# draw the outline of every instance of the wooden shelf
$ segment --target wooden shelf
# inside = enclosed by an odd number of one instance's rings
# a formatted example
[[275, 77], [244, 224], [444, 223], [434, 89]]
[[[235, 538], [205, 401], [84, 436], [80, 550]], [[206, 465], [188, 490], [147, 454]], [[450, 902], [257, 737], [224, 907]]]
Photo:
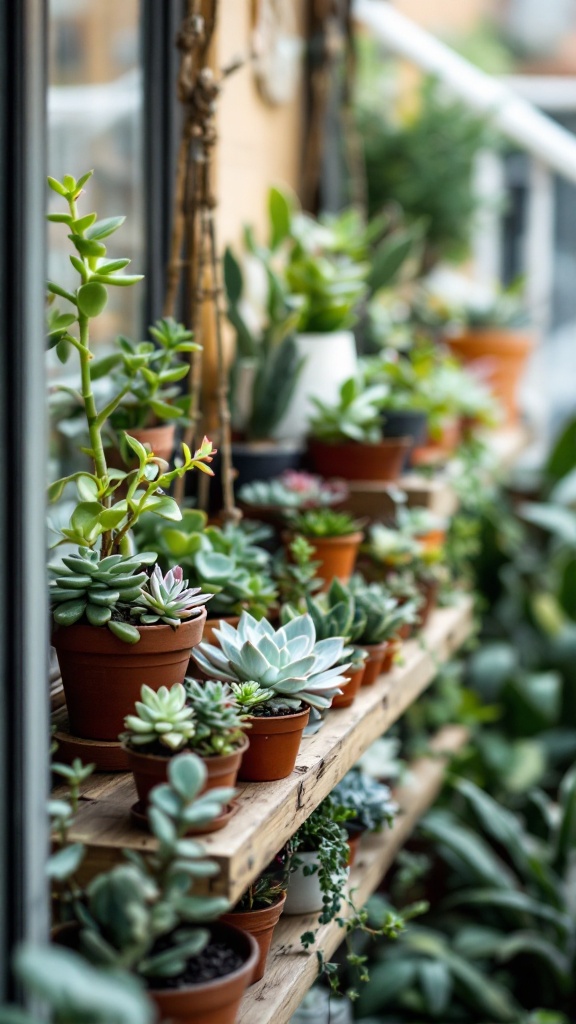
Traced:
[[[211, 892], [225, 894], [234, 903], [251, 882], [266, 866], [287, 840], [371, 744], [389, 728], [417, 698], [435, 677], [439, 664], [449, 658], [471, 634], [473, 616], [471, 599], [463, 595], [454, 606], [436, 611], [421, 637], [402, 645], [402, 663], [380, 678], [373, 687], [363, 688], [351, 708], [331, 710], [323, 727], [316, 735], [303, 740], [295, 769], [289, 778], [271, 783], [238, 784], [238, 812], [222, 831], [201, 837], [207, 853], [220, 864], [220, 875], [205, 882]], [[144, 850], [153, 848], [155, 841], [147, 832], [132, 825], [129, 814], [136, 795], [130, 775], [98, 775], [87, 781], [71, 839], [85, 844], [87, 851], [83, 869], [90, 877], [120, 859], [122, 848]]]
[[[242, 1002], [236, 1024], [286, 1024], [317, 976], [318, 967], [315, 949], [321, 949], [328, 960], [344, 938], [341, 927], [334, 922], [320, 928], [315, 946], [306, 952], [301, 948], [300, 937], [305, 931], [315, 929], [318, 914], [301, 917], [283, 917], [277, 927], [264, 978], [249, 989]], [[448, 726], [441, 730], [430, 744], [432, 755], [418, 760], [411, 766], [406, 781], [394, 792], [401, 810], [392, 828], [383, 834], [363, 837], [349, 883], [356, 906], [360, 909], [378, 886], [421, 817], [435, 800], [443, 781], [446, 758], [461, 748], [467, 739], [467, 729], [461, 726]], [[343, 918], [350, 914], [344, 907]]]
[[[376, 482], [349, 481], [350, 493], [344, 506], [354, 515], [364, 515], [376, 520], [393, 514], [395, 506], [393, 496], [394, 489], [404, 490], [409, 507], [425, 507], [442, 518], [449, 518], [458, 510], [459, 501], [452, 482], [458, 471], [458, 459], [449, 462], [446, 466], [435, 471], [433, 475], [424, 475], [415, 471], [405, 475], [395, 484]], [[519, 426], [493, 432], [486, 436], [486, 443], [492, 454], [498, 472], [510, 467], [525, 449], [530, 438], [526, 428]]]

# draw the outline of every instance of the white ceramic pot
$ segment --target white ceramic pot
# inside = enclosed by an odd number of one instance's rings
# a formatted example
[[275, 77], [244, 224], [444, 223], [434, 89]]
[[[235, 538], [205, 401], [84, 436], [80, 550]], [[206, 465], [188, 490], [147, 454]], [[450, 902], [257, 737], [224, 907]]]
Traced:
[[[313, 874], [304, 874], [304, 868], [318, 863], [318, 857], [316, 852], [298, 852], [296, 856], [301, 863], [289, 877], [286, 901], [284, 907], [283, 913], [290, 915], [299, 915], [320, 912], [323, 908], [323, 896], [320, 886], [318, 870]], [[340, 884], [335, 876], [335, 885]], [[346, 869], [347, 876], [350, 869]]]
[[296, 335], [296, 342], [298, 353], [305, 361], [289, 406], [284, 416], [273, 432], [275, 437], [284, 439], [288, 438], [301, 439], [307, 434], [309, 417], [316, 411], [311, 399], [315, 397], [329, 404], [337, 402], [341, 385], [348, 379], [356, 375], [358, 368], [358, 361], [354, 333], [348, 329], [329, 333], [304, 333]]

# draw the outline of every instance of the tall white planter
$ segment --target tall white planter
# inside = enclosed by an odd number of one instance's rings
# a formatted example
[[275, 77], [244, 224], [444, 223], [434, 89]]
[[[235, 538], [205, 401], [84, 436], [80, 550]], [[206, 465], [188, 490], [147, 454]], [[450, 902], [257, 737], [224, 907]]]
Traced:
[[296, 344], [299, 356], [305, 357], [305, 362], [298, 380], [294, 394], [285, 415], [274, 431], [274, 437], [285, 439], [303, 439], [308, 432], [308, 420], [316, 409], [311, 400], [314, 397], [331, 404], [337, 402], [342, 383], [357, 373], [358, 363], [355, 341], [353, 331], [342, 330], [330, 333], [303, 333], [296, 335]]
[[[284, 907], [283, 914], [298, 915], [319, 912], [323, 909], [323, 895], [320, 885], [318, 871], [309, 875], [304, 874], [304, 868], [318, 863], [318, 856], [316, 852], [298, 852], [297, 857], [301, 863], [289, 877], [287, 892], [287, 897]], [[335, 887], [340, 883], [337, 875], [333, 875]], [[349, 868], [345, 868], [347, 877], [349, 874]]]

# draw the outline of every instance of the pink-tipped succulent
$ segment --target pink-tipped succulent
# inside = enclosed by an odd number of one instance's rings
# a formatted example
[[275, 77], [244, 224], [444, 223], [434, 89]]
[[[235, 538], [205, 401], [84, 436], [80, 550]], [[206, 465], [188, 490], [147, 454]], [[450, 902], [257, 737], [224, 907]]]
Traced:
[[143, 625], [153, 625], [161, 622], [176, 627], [183, 621], [196, 617], [202, 612], [205, 604], [213, 595], [201, 593], [201, 588], [188, 588], [188, 580], [183, 580], [183, 569], [179, 566], [169, 570], [164, 577], [159, 567], [155, 566], [147, 585], [132, 610]]

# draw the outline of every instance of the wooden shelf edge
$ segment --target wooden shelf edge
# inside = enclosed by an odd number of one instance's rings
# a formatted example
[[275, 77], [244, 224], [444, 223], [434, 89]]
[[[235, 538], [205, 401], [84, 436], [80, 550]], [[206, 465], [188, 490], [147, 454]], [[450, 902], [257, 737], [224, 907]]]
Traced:
[[[208, 892], [224, 894], [234, 903], [295, 831], [372, 743], [394, 723], [434, 679], [440, 665], [465, 642], [472, 630], [472, 601], [466, 595], [456, 605], [436, 611], [421, 638], [405, 644], [404, 662], [380, 678], [373, 687], [363, 688], [352, 707], [331, 712], [321, 730], [315, 735], [303, 741], [295, 770], [288, 778], [275, 783], [238, 784], [240, 809], [224, 830], [201, 837], [207, 854], [220, 864], [220, 874], [204, 883]], [[98, 776], [88, 783], [71, 837], [72, 841], [84, 843], [87, 851], [82, 871], [86, 878], [119, 859], [123, 848], [146, 850], [153, 848], [155, 842], [148, 833], [131, 825], [129, 814], [135, 795], [131, 776]]]
[[[357, 859], [351, 874], [349, 888], [354, 891], [354, 903], [361, 908], [378, 886], [420, 819], [433, 803], [443, 783], [446, 760], [463, 746], [468, 737], [468, 730], [462, 726], [445, 726], [430, 743], [431, 755], [419, 759], [411, 765], [406, 780], [394, 791], [401, 810], [392, 828], [385, 833], [363, 838]], [[334, 922], [320, 928], [315, 947], [307, 952], [302, 950], [299, 936], [316, 926], [317, 914], [303, 917], [283, 917], [276, 929], [264, 978], [249, 989], [242, 1002], [236, 1024], [286, 1024], [317, 977], [318, 969], [315, 949], [322, 949], [326, 958], [330, 958], [343, 939], [342, 929]]]

